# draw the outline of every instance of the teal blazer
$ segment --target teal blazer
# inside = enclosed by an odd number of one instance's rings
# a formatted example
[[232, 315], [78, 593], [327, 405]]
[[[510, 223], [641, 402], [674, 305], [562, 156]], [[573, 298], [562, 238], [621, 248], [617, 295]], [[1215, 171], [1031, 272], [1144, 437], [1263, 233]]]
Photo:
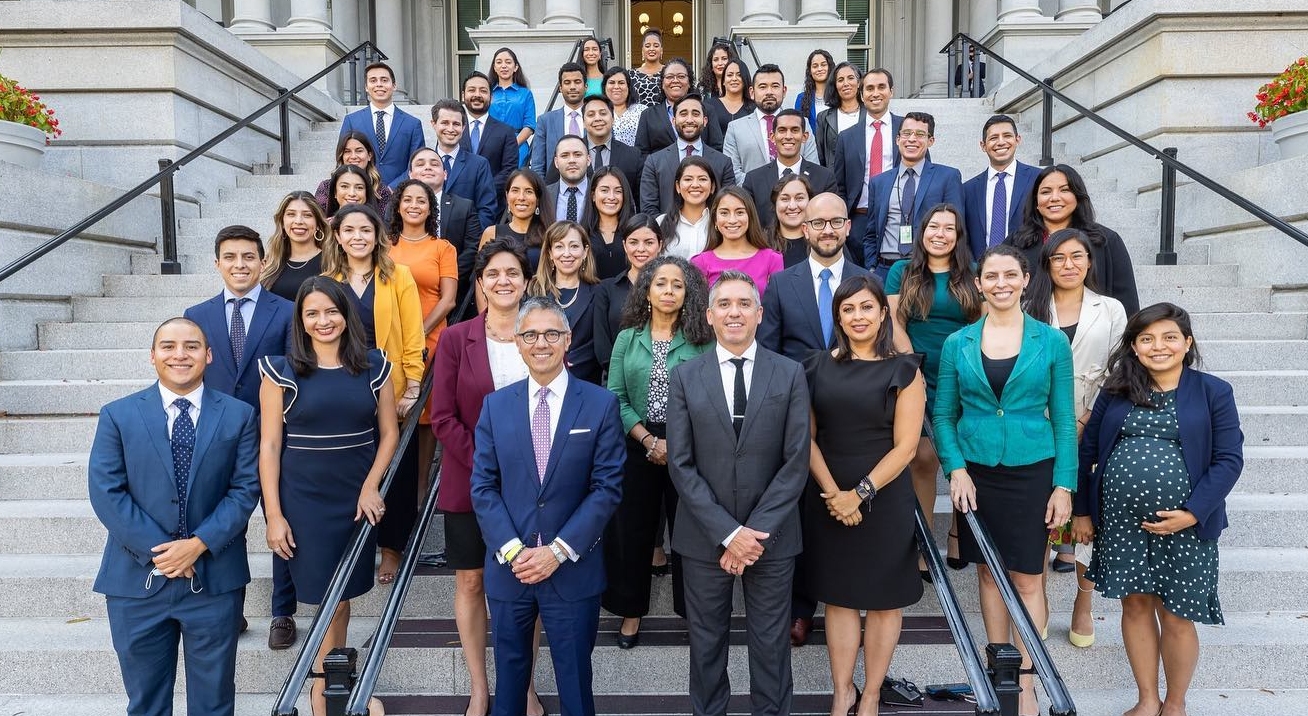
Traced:
[[[621, 331], [615, 340], [609, 366], [608, 387], [618, 398], [624, 432], [629, 433], [635, 425], [646, 419], [648, 412], [649, 377], [653, 360], [652, 338], [649, 324], [636, 328], [628, 328]], [[712, 341], [699, 346], [688, 343], [682, 331], [678, 330], [673, 336], [666, 363], [669, 373], [677, 366], [710, 350], [715, 345]]]
[[999, 400], [995, 397], [982, 367], [981, 340], [985, 317], [947, 337], [942, 349], [933, 418], [938, 456], [947, 477], [952, 470], [965, 468], [968, 461], [987, 466], [1024, 466], [1054, 457], [1053, 486], [1077, 489], [1078, 451], [1074, 405], [1073, 359], [1068, 340], [1059, 330], [1026, 315], [1020, 354]]

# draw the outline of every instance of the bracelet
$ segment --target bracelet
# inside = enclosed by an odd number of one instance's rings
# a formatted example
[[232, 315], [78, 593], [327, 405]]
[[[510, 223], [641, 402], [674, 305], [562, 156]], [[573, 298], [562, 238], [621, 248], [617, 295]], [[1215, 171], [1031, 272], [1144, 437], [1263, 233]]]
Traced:
[[[646, 435], [641, 438], [639, 442], [643, 446], [645, 446], [645, 439], [650, 438], [654, 438], [654, 444], [657, 445], [657, 438], [651, 433], [646, 433]], [[652, 447], [648, 447], [647, 449], [652, 450]]]
[[524, 549], [523, 545], [519, 544], [508, 553], [504, 555], [505, 563], [511, 565], [518, 554]]
[[1055, 486], [1054, 490], [1063, 490], [1069, 494], [1073, 494], [1076, 492], [1069, 488], [1062, 486]]

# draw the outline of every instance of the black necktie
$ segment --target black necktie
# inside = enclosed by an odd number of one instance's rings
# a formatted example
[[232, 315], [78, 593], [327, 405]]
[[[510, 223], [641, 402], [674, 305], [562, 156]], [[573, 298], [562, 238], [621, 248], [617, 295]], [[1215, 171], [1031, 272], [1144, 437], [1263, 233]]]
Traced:
[[905, 169], [905, 176], [901, 198], [901, 226], [913, 226], [913, 216], [916, 188], [915, 170], [911, 168]]
[[375, 134], [377, 141], [376, 154], [380, 157], [384, 152], [387, 140], [384, 121], [385, 117], [385, 111], [376, 111]]
[[595, 157], [592, 169], [597, 171], [605, 167], [604, 156], [604, 145], [599, 145], [594, 148]]
[[576, 222], [578, 219], [578, 202], [577, 197], [578, 191], [577, 187], [567, 187], [567, 194], [566, 217], [567, 221]]
[[745, 358], [733, 358], [728, 360], [735, 366], [734, 392], [732, 411], [732, 423], [737, 439], [740, 436], [747, 405], [746, 388], [744, 372]]
[[179, 517], [177, 529], [173, 536], [178, 539], [186, 538], [188, 534], [186, 517], [187, 511], [187, 496], [189, 475], [192, 462], [196, 436], [194, 423], [189, 412], [193, 404], [185, 398], [178, 398], [171, 404], [179, 410], [179, 416], [175, 419], [170, 439], [174, 468], [176, 488], [178, 493]]

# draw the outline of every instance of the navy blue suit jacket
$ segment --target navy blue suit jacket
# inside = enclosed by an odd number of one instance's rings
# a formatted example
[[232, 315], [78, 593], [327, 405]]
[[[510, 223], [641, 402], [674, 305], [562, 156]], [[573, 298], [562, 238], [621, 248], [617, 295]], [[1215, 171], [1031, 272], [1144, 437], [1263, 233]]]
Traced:
[[[948, 203], [962, 211], [964, 207], [961, 174], [956, 168], [933, 163], [928, 160], [919, 166], [919, 174], [911, 217], [905, 217], [904, 222], [912, 224], [915, 242], [921, 235], [919, 223], [923, 212], [937, 204]], [[871, 265], [879, 258], [882, 237], [887, 223], [889, 206], [894, 188], [898, 170], [882, 172], [870, 182], [869, 217], [866, 235], [862, 237], [865, 263]]]
[[[88, 466], [90, 504], [108, 532], [100, 569], [92, 589], [108, 596], [141, 598], [155, 595], [169, 580], [160, 577], [146, 581], [153, 567], [153, 547], [173, 540], [178, 524], [178, 499], [165, 411], [157, 382], [146, 389], [107, 404], [101, 409]], [[188, 490], [186, 531], [204, 542], [208, 549], [195, 564], [196, 584], [213, 595], [241, 588], [250, 581], [245, 537], [248, 520], [259, 499], [257, 419], [254, 410], [241, 401], [206, 387], [202, 396]]]
[[[762, 299], [763, 317], [757, 333], [758, 344], [799, 363], [813, 350], [832, 347], [825, 345], [818, 310], [817, 298], [809, 261], [805, 260], [770, 277]], [[868, 275], [868, 271], [846, 258], [841, 274], [832, 278], [831, 285], [833, 294], [840, 283], [849, 278]], [[833, 310], [833, 319], [837, 316]]]
[[[974, 258], [979, 259], [988, 246], [989, 227], [986, 223], [988, 207], [986, 203], [986, 193], [988, 178], [988, 169], [966, 181], [963, 186], [964, 212], [967, 237]], [[1035, 184], [1035, 179], [1041, 169], [1017, 161], [1014, 177], [1009, 178], [1007, 186], [1011, 200], [1005, 235], [1011, 234], [1021, 224], [1025, 202], [1029, 199]]]
[[[375, 159], [375, 164], [384, 182], [392, 188], [406, 178], [410, 159], [415, 152], [425, 146], [424, 130], [421, 121], [395, 106], [386, 145]], [[377, 144], [375, 129], [375, 116], [370, 105], [346, 116], [342, 124], [340, 135], [352, 130], [361, 131], [368, 137], [375, 151]]]
[[498, 202], [496, 196], [490, 165], [485, 158], [471, 152], [461, 150], [457, 154], [446, 177], [444, 191], [468, 199], [474, 204], [481, 227], [487, 227], [496, 224]]
[[[852, 213], [867, 184], [867, 175], [868, 161], [866, 144], [866, 121], [839, 133], [836, 144], [835, 159], [832, 169], [836, 176], [839, 193], [845, 197], [848, 211]], [[897, 135], [903, 120], [902, 116], [891, 114], [891, 133], [893, 164], [898, 166], [900, 159], [899, 149], [893, 138]], [[860, 113], [860, 117], [866, 120], [865, 113]], [[860, 237], [853, 237], [856, 241]]]
[[184, 316], [199, 325], [210, 345], [214, 360], [206, 370], [205, 383], [207, 387], [235, 397], [259, 411], [259, 391], [261, 379], [257, 366], [258, 360], [265, 355], [289, 355], [294, 304], [263, 288], [256, 303], [250, 323], [247, 327], [245, 348], [240, 366], [235, 363], [231, 347], [227, 318], [228, 308], [224, 303], [224, 293], [185, 310]]
[[[1186, 368], [1182, 372], [1176, 395], [1176, 407], [1181, 446], [1192, 492], [1184, 504], [1172, 508], [1189, 510], [1199, 520], [1195, 528], [1200, 539], [1217, 539], [1228, 524], [1224, 501], [1242, 472], [1244, 440], [1232, 388], [1228, 383], [1210, 374]], [[1080, 447], [1078, 488], [1074, 500], [1074, 515], [1089, 515], [1097, 526], [1100, 522], [1101, 490], [1104, 470], [1119, 439], [1123, 423], [1134, 406], [1127, 398], [1101, 391], [1083, 434]]]
[[626, 448], [617, 398], [610, 391], [570, 375], [543, 481], [538, 478], [528, 411], [529, 380], [520, 381], [485, 397], [475, 431], [471, 492], [474, 510], [487, 546], [484, 581], [488, 598], [512, 602], [528, 590], [494, 554], [515, 537], [527, 545], [548, 544], [559, 537], [579, 555], [578, 561], [567, 561], [547, 580], [564, 600], [575, 601], [600, 594], [606, 586], [604, 559], [597, 545], [621, 497], [621, 487]]
[[[518, 168], [519, 149], [516, 139], [516, 134], [509, 125], [486, 114], [480, 118], [483, 124], [479, 143], [476, 154], [486, 159], [491, 169], [496, 201], [495, 208], [496, 217], [503, 209], [501, 203], [503, 199], [509, 174]], [[466, 150], [471, 150], [471, 119], [465, 116], [465, 131], [459, 145]]]

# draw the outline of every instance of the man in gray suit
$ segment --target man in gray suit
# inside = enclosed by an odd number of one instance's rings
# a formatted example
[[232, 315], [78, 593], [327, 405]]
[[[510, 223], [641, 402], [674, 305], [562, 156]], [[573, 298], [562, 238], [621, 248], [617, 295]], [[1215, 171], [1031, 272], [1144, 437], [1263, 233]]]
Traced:
[[[763, 64], [755, 72], [751, 89], [756, 108], [752, 113], [734, 120], [727, 126], [723, 144], [723, 152], [730, 160], [736, 175], [741, 177], [777, 158], [777, 150], [772, 136], [776, 115], [783, 105], [787, 92], [782, 71], [776, 64]], [[818, 159], [816, 145], [812, 138], [806, 135], [803, 143], [802, 154], [805, 160], [816, 163]]]
[[676, 171], [684, 158], [695, 156], [703, 158], [713, 169], [718, 188], [735, 185], [737, 181], [729, 159], [723, 154], [704, 143], [702, 136], [709, 119], [699, 95], [689, 94], [677, 101], [674, 108], [674, 123], [678, 138], [674, 143], [652, 154], [647, 158], [642, 174], [639, 191], [641, 212], [654, 217], [671, 211]]
[[745, 597], [752, 715], [757, 716], [789, 715], [793, 690], [789, 642], [790, 600], [795, 558], [802, 550], [798, 498], [807, 480], [810, 442], [809, 398], [804, 374], [799, 364], [758, 346], [754, 338], [763, 313], [757, 288], [747, 274], [730, 270], [723, 273], [711, 291], [707, 315], [717, 337], [716, 349], [678, 367], [671, 373], [667, 411], [668, 470], [680, 496], [672, 548], [681, 556], [690, 645], [690, 695], [694, 716], [725, 716], [731, 692], [727, 664], [734, 578], [741, 576]]

